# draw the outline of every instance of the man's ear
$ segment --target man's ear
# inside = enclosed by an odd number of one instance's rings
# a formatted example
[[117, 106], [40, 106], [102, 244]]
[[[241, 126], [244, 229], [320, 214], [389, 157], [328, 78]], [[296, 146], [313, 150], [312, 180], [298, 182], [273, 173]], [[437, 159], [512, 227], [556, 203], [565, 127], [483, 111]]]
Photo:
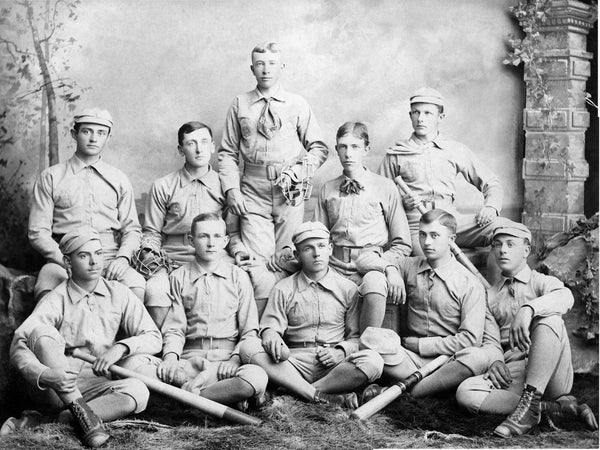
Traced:
[[177, 148], [178, 152], [181, 156], [185, 156], [183, 152], [183, 149], [181, 145], [178, 145]]
[[70, 131], [71, 136], [75, 141], [77, 138], [77, 132], [73, 127]]
[[254, 69], [252, 63], [250, 66], [250, 71], [251, 69], [252, 74], [254, 74]]
[[451, 234], [449, 238], [451, 240], [449, 241], [455, 242], [456, 236], [457, 236], [456, 233], [452, 233], [454, 234]]
[[189, 245], [193, 247], [193, 235], [189, 233], [187, 235], [187, 240], [188, 238]]

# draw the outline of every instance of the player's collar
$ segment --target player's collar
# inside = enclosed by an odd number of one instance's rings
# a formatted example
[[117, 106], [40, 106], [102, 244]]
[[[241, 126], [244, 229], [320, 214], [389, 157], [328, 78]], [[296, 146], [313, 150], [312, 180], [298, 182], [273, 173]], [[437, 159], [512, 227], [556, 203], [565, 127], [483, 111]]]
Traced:
[[260, 91], [258, 87], [257, 87], [252, 91], [251, 102], [254, 103], [263, 99], [267, 100], [268, 98], [272, 98], [278, 101], [282, 102], [286, 102], [289, 98], [287, 91], [280, 85], [277, 91], [268, 97], [267, 97]]
[[109, 291], [103, 278], [99, 278], [98, 282], [92, 292], [88, 292], [83, 289], [79, 286], [71, 279], [68, 280], [67, 285], [67, 291], [70, 299], [73, 304], [77, 303], [90, 294], [98, 295], [106, 297], [110, 296], [109, 295]]
[[332, 291], [335, 289], [336, 284], [332, 273], [332, 269], [328, 267], [328, 271], [325, 276], [316, 282], [313, 280], [307, 277], [305, 273], [301, 270], [298, 277], [298, 287], [299, 293], [309, 288], [312, 283], [315, 283], [320, 285], [327, 290]]
[[526, 263], [522, 270], [512, 277], [508, 277], [502, 276], [501, 285], [502, 286], [511, 280], [516, 280], [522, 283], [526, 284], [530, 281], [532, 274], [532, 270]]
[[195, 282], [200, 278], [210, 273], [225, 279], [228, 278], [229, 273], [225, 264], [223, 260], [220, 260], [217, 265], [212, 272], [208, 272], [194, 259], [190, 264], [190, 281]]
[[456, 260], [452, 254], [450, 258], [445, 264], [436, 268], [432, 268], [426, 258], [423, 258], [417, 270], [417, 273], [422, 273], [431, 270], [433, 270], [437, 276], [445, 282], [450, 278], [456, 273], [456, 269], [454, 267]]
[[188, 185], [195, 180], [197, 180], [206, 185], [206, 180], [212, 171], [212, 167], [209, 163], [208, 170], [203, 176], [199, 177], [194, 177], [186, 170], [185, 166], [181, 168], [179, 172], [180, 176], [180, 186], [183, 187]]

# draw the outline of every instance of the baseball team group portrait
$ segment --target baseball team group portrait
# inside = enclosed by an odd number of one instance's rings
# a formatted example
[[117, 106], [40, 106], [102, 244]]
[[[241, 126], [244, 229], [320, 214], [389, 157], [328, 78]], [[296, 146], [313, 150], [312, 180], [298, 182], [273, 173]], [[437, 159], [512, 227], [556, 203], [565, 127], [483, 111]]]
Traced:
[[412, 448], [598, 448], [598, 143], [596, 2], [573, 0], [383, 0], [219, 1], [113, 0], [1, 0], [0, 123], [0, 255], [0, 448], [337, 449]]

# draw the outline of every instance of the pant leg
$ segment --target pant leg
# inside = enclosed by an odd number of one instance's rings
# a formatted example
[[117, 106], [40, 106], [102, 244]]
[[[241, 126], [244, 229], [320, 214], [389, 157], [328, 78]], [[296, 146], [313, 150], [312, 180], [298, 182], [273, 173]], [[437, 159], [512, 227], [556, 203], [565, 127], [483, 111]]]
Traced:
[[170, 296], [170, 288], [169, 277], [166, 269], [162, 268], [148, 279], [146, 283], [146, 288], [144, 302], [146, 307], [170, 307], [172, 303]]
[[570, 393], [573, 383], [573, 370], [570, 343], [568, 337], [568, 332], [561, 316], [556, 315], [535, 319], [532, 325], [532, 330], [538, 326], [547, 326], [555, 333], [560, 342], [560, 356], [555, 369], [549, 381], [543, 397], [553, 400], [562, 396]]
[[67, 272], [63, 267], [55, 263], [46, 263], [41, 269], [36, 280], [34, 288], [34, 296], [36, 300], [39, 300], [39, 295], [45, 292], [50, 291], [57, 287], [62, 282], [67, 279]]
[[478, 225], [475, 220], [475, 215], [467, 215], [454, 212], [457, 220], [457, 231], [456, 244], [461, 248], [485, 247], [491, 244], [493, 232], [496, 228], [500, 226], [500, 222], [501, 218], [497, 217], [485, 225], [481, 226]]
[[287, 205], [281, 189], [277, 188], [273, 195], [273, 215], [276, 249], [278, 251], [287, 246], [292, 246], [292, 237], [297, 228], [303, 223], [304, 217], [304, 201], [296, 206]]
[[[458, 404], [473, 413], [478, 414], [483, 403], [492, 391], [496, 390], [491, 381], [483, 374], [469, 378], [461, 383], [457, 389], [456, 398]], [[506, 390], [513, 393], [519, 398], [524, 388], [525, 375], [527, 363], [527, 359], [520, 359], [506, 363], [513, 381], [510, 386]]]
[[273, 203], [272, 194], [274, 186], [269, 180], [252, 177], [243, 177], [240, 186], [248, 212], [247, 214], [240, 217], [240, 234], [242, 241], [251, 255], [261, 257], [267, 260], [273, 255], [276, 249], [275, 234], [275, 227], [272, 215]]

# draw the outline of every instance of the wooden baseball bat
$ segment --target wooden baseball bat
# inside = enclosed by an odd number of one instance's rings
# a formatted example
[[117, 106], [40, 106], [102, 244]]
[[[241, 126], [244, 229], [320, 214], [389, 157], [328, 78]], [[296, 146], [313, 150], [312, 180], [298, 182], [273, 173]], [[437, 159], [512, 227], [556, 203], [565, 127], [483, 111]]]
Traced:
[[[152, 391], [169, 397], [219, 419], [224, 419], [246, 425], [261, 425], [261, 420], [211, 400], [201, 397], [158, 380], [135, 372], [116, 365], [110, 365], [109, 370], [114, 374], [124, 378], [135, 378], [140, 380]], [[72, 351], [72, 356], [92, 364], [96, 361], [96, 357], [86, 353], [77, 348]]]
[[451, 356], [445, 355], [441, 355], [428, 363], [405, 379], [395, 384], [351, 413], [350, 417], [359, 420], [366, 420], [387, 406], [424, 378], [439, 368], [449, 360]]
[[[464, 254], [461, 249], [457, 246], [455, 242], [451, 242], [450, 247], [457, 260], [476, 276], [486, 289], [490, 289], [490, 284]], [[406, 196], [407, 195], [414, 195], [409, 187], [399, 175], [394, 180]], [[427, 210], [420, 201], [416, 206], [416, 208], [422, 215], [426, 213]]]

